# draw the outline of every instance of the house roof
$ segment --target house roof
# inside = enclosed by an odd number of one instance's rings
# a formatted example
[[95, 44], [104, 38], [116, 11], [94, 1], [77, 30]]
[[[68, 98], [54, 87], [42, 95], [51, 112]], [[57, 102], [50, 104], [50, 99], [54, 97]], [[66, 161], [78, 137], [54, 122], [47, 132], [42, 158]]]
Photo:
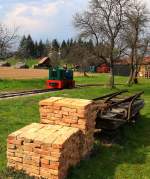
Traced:
[[130, 64], [130, 59], [128, 58], [123, 58], [118, 60], [114, 63], [117, 64], [121, 64], [125, 65]]
[[144, 64], [148, 65], [149, 63], [150, 65], [150, 56], [148, 56], [144, 58], [143, 63]]
[[50, 58], [48, 57], [44, 57], [44, 58], [40, 60], [38, 64], [42, 64], [50, 60]]
[[[115, 64], [122, 64], [126, 65], [131, 63], [130, 58], [122, 58], [124, 59], [117, 60]], [[147, 57], [144, 57], [142, 64], [145, 65], [150, 65], [150, 56], [145, 56]]]

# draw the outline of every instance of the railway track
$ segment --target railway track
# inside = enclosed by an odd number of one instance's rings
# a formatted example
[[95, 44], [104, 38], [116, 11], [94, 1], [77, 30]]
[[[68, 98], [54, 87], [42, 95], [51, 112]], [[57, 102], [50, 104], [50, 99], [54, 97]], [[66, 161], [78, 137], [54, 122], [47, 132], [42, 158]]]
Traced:
[[56, 89], [51, 89], [53, 90], [47, 89], [42, 89], [38, 90], [34, 90], [26, 91], [19, 92], [5, 93], [0, 93], [0, 99], [4, 99], [18, 97], [24, 96], [37, 94], [41, 94], [55, 91], [59, 91]]
[[[30, 95], [41, 94], [55, 91], [59, 91], [61, 89], [40, 89], [38, 90], [23, 91], [19, 92], [3, 93], [0, 93], [0, 99], [4, 99], [18, 97]], [[88, 87], [97, 86], [104, 86], [104, 84], [79, 84], [75, 86], [77, 87], [76, 88]]]
[[[8, 93], [10, 92], [6, 93], [0, 93], [0, 99], [4, 99], [18, 97], [30, 95], [41, 94], [51, 92], [61, 90], [59, 89], [40, 89], [36, 90], [25, 91], [17, 92], [12, 92]], [[85, 85], [78, 85], [75, 87], [83, 87], [87, 85]]]

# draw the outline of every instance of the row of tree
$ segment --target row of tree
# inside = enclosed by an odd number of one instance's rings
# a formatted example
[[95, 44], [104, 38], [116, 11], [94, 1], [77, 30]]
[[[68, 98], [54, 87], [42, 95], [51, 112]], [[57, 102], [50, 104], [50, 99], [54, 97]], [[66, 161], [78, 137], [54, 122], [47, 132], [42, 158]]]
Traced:
[[150, 39], [148, 28], [149, 22], [149, 12], [146, 5], [143, 1], [137, 0], [90, 0], [88, 9], [82, 13], [77, 13], [74, 18], [74, 24], [77, 29], [80, 30], [80, 37], [87, 39], [92, 38], [92, 39], [96, 45], [95, 53], [100, 62], [102, 60], [109, 64], [111, 70], [110, 71], [111, 74], [110, 79], [110, 87], [114, 87], [114, 65], [115, 61], [123, 56], [129, 57], [131, 65], [131, 72], [129, 80], [129, 85], [131, 85], [135, 82], [137, 82], [137, 77], [139, 70], [141, 64], [146, 53], [147, 49], [149, 45]]
[[[77, 49], [82, 48], [83, 51], [83, 47], [90, 51], [92, 54], [93, 48], [95, 48], [92, 40], [85, 41], [80, 38], [77, 40], [73, 40], [72, 38], [67, 40], [63, 40], [61, 43], [57, 41], [57, 39], [52, 40], [51, 43], [48, 39], [45, 43], [41, 40], [40, 39], [39, 43], [36, 41], [34, 42], [30, 34], [26, 37], [27, 36], [23, 36], [20, 42], [19, 47], [17, 52], [18, 56], [22, 57], [23, 58], [27, 58], [31, 57], [35, 58], [47, 56], [51, 55], [52, 56], [57, 54], [58, 58], [63, 60], [65, 59], [69, 59], [65, 62], [70, 62], [70, 60], [75, 63], [75, 60], [72, 60], [68, 57], [71, 56], [77, 56], [73, 53], [72, 55], [73, 50], [77, 48]], [[79, 56], [80, 60], [81, 62], [82, 60]], [[77, 61], [76, 62], [77, 64]]]
[[94, 62], [96, 61], [96, 57], [93, 52], [94, 52], [95, 45], [92, 40], [83, 40], [80, 38], [76, 40], [71, 39], [73, 38], [67, 40], [63, 40], [61, 43], [56, 40], [58, 39], [55, 39], [51, 41], [47, 40], [48, 41], [44, 42], [41, 40], [38, 42], [33, 40], [31, 36], [32, 35], [24, 36], [20, 39], [18, 35], [18, 28], [10, 29], [6, 26], [1, 24], [0, 27], [0, 60], [4, 59], [4, 60], [14, 55], [14, 54], [18, 57], [22, 59], [30, 58], [41, 58], [45, 56], [50, 56], [53, 64], [54, 66], [61, 64], [63, 59], [63, 63], [67, 63], [80, 64], [80, 65], [84, 71], [88, 65], [95, 63]]
[[[96, 57], [95, 55], [93, 59], [94, 50], [95, 46], [92, 40], [86, 40], [86, 41], [79, 38], [78, 40], [68, 39], [67, 41], [63, 40], [62, 43], [58, 43], [58, 46], [54, 45], [55, 43], [56, 45], [56, 39], [51, 42], [53, 43], [50, 43], [50, 47], [48, 51], [51, 52], [47, 55], [50, 56], [52, 63], [54, 66], [64, 63], [75, 64], [80, 65], [82, 71], [86, 71], [86, 70], [89, 65], [96, 64]], [[100, 62], [101, 61], [97, 62], [100, 63]], [[59, 45], [59, 49], [58, 47]]]
[[36, 41], [35, 43], [30, 35], [29, 34], [26, 38], [26, 36], [23, 36], [20, 42], [18, 50], [18, 55], [22, 58], [27, 58], [31, 57], [35, 58], [43, 56], [45, 54], [46, 54], [45, 44], [44, 44], [41, 39], [39, 43]]

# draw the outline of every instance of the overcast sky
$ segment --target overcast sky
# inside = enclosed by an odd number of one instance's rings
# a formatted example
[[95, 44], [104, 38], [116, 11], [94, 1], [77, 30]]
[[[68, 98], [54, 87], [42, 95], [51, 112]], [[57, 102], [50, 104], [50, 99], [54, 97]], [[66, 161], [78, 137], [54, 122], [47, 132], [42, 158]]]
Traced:
[[[75, 13], [81, 11], [86, 8], [88, 4], [88, 0], [0, 0], [0, 21], [11, 26], [19, 26], [20, 28], [20, 34], [31, 34], [33, 38], [38, 40], [41, 39], [45, 40], [45, 39], [49, 38], [50, 40], [54, 38], [56, 38], [60, 40], [65, 39], [72, 37], [75, 37], [77, 34], [74, 29], [72, 23], [72, 18]], [[149, 6], [150, 6], [150, 0], [144, 0], [147, 1]]]

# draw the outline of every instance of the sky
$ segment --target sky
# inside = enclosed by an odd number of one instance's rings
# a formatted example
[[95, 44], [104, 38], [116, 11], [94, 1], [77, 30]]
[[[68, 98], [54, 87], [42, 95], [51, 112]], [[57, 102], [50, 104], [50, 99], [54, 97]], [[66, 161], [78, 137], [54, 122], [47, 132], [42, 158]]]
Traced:
[[5, 24], [11, 28], [15, 27], [19, 27], [19, 33], [20, 35], [25, 34], [31, 34], [34, 40], [41, 40], [39, 39], [46, 40], [47, 38], [50, 40], [56, 38], [59, 40], [67, 39], [73, 37], [73, 38], [77, 36], [77, 34], [73, 26], [73, 15], [77, 12], [83, 11], [87, 7], [88, 3], [88, 0], [0, 0], [0, 22], [4, 23]]
[[[77, 33], [74, 27], [73, 26], [73, 15], [77, 12], [81, 12], [87, 8], [88, 6], [88, 1], [90, 0], [0, 0], [0, 22], [6, 24], [11, 28], [15, 27], [13, 26], [19, 27], [19, 34], [21, 35], [26, 34], [26, 35], [30, 33], [34, 40], [41, 40], [39, 39], [46, 40], [47, 38], [50, 40], [56, 38], [59, 40], [67, 39], [73, 37], [73, 38], [77, 37]], [[143, 1], [147, 1], [147, 3], [150, 9], [150, 0], [145, 0]]]

